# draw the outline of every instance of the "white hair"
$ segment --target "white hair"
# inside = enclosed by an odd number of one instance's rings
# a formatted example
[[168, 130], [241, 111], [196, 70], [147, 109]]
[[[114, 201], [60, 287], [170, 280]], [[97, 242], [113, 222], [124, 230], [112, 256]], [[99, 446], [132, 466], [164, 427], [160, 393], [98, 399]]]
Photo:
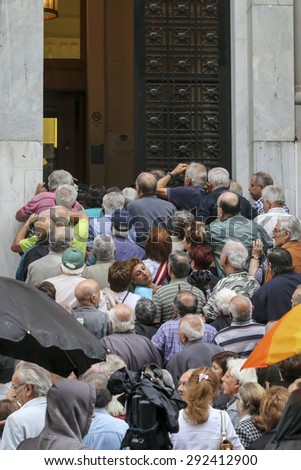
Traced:
[[290, 215], [291, 216], [281, 217], [278, 218], [278, 222], [280, 223], [280, 227], [281, 231], [288, 231], [292, 234], [291, 235], [289, 239], [291, 241], [296, 241], [294, 240], [300, 241], [301, 239], [301, 227], [300, 220], [294, 216]]
[[217, 168], [212, 168], [208, 173], [208, 182], [212, 184], [220, 187], [225, 186], [229, 187], [230, 183], [230, 178], [229, 173], [225, 168], [219, 167], [215, 167]]
[[[112, 332], [121, 333], [134, 330], [134, 313], [131, 308], [124, 304], [117, 304], [117, 308], [113, 307], [109, 312], [109, 317], [111, 324]], [[119, 310], [121, 306], [125, 309], [129, 310], [128, 311], [128, 316], [127, 320], [125, 315], [122, 315], [123, 318], [120, 318], [118, 309]]]
[[207, 171], [204, 165], [201, 164], [196, 162], [192, 162], [187, 168], [185, 174], [185, 176], [190, 178], [191, 182], [192, 187], [198, 187], [205, 188], [207, 181]]
[[115, 210], [122, 209], [124, 208], [125, 200], [124, 195], [120, 192], [114, 192], [114, 191], [104, 195], [103, 200], [103, 207], [106, 215], [107, 214], [112, 214]]
[[183, 318], [180, 323], [179, 328], [179, 333], [185, 335], [186, 339], [187, 337], [188, 342], [198, 339], [202, 339], [204, 332], [204, 323], [200, 316], [195, 314], [188, 314], [183, 317]]
[[236, 292], [228, 288], [224, 288], [222, 289], [216, 293], [215, 299], [215, 303], [217, 311], [221, 314], [225, 316], [229, 316], [229, 309], [230, 301], [236, 294]]
[[223, 248], [222, 253], [227, 257], [228, 261], [228, 262], [233, 268], [237, 269], [241, 269], [245, 268], [247, 259], [248, 257], [248, 251], [246, 247], [240, 242], [238, 242], [230, 240], [230, 241], [226, 242]]
[[285, 197], [283, 189], [278, 186], [274, 185], [269, 185], [262, 189], [262, 200], [267, 201], [272, 204], [279, 204], [284, 205], [285, 203]]
[[230, 358], [227, 360], [227, 364], [228, 370], [232, 377], [239, 381], [240, 385], [240, 386], [245, 384], [246, 383], [250, 382], [257, 383], [258, 381], [257, 373], [255, 368], [251, 368], [241, 369], [243, 365], [246, 361], [246, 359], [240, 358]]

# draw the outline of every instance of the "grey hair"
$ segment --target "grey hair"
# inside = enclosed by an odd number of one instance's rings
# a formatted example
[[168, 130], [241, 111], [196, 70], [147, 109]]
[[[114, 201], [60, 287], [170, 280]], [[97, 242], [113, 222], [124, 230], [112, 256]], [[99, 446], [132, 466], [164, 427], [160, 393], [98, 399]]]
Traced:
[[48, 186], [50, 191], [55, 190], [61, 185], [63, 184], [74, 185], [74, 181], [72, 175], [68, 172], [64, 170], [55, 170], [49, 175], [48, 180]]
[[157, 315], [157, 308], [153, 301], [151, 299], [145, 298], [139, 298], [137, 302], [135, 308], [135, 316], [137, 320], [144, 321], [148, 323], [153, 323]]
[[192, 162], [187, 168], [185, 174], [185, 176], [190, 178], [192, 187], [199, 187], [203, 188], [206, 186], [207, 180], [207, 171], [204, 165], [201, 164], [196, 162]]
[[45, 396], [51, 386], [51, 377], [49, 372], [45, 369], [34, 363], [24, 362], [26, 361], [21, 361], [16, 365], [15, 371], [21, 383], [26, 384], [30, 384], [33, 386], [33, 390], [36, 397]]
[[239, 381], [240, 385], [243, 385], [248, 382], [257, 383], [258, 381], [256, 370], [255, 368], [251, 368], [241, 369], [246, 360], [247, 359], [239, 358], [229, 358], [227, 361], [227, 366], [228, 370], [232, 377]]
[[126, 367], [126, 363], [124, 361], [120, 356], [113, 354], [108, 354], [106, 357], [106, 361], [104, 362], [99, 363], [99, 371], [105, 373], [109, 376], [110, 376], [116, 371], [121, 368]]
[[121, 192], [117, 192], [113, 191], [104, 195], [103, 200], [103, 208], [105, 212], [105, 214], [112, 214], [114, 210], [121, 209], [123, 209], [125, 204], [125, 198]]
[[189, 224], [191, 224], [194, 220], [195, 219], [193, 215], [190, 211], [186, 210], [179, 210], [174, 213], [171, 218], [171, 226], [172, 234], [179, 237], [182, 241], [184, 239], [185, 235], [185, 230]]
[[70, 210], [71, 210], [74, 205], [76, 201], [78, 192], [76, 187], [73, 185], [65, 184], [61, 184], [57, 189], [55, 193], [55, 197], [56, 205], [61, 206], [63, 206]]
[[178, 250], [175, 251], [169, 255], [168, 263], [176, 279], [177, 278], [182, 278], [187, 277], [190, 271], [190, 260], [189, 256], [186, 252]]
[[268, 185], [262, 189], [262, 199], [267, 201], [271, 203], [271, 204], [275, 204], [275, 203], [283, 205], [285, 204], [285, 197], [283, 189], [281, 187], [274, 185]]
[[190, 342], [194, 340], [203, 338], [204, 332], [204, 323], [200, 316], [193, 314], [186, 314], [180, 322], [179, 329], [179, 334], [183, 334], [187, 338], [188, 342]]
[[215, 299], [215, 303], [217, 311], [221, 314], [225, 316], [229, 316], [229, 311], [230, 301], [236, 294], [236, 292], [228, 288], [224, 288], [222, 289], [216, 293]]
[[96, 236], [93, 242], [93, 251], [97, 259], [98, 260], [102, 261], [106, 261], [113, 260], [114, 258], [115, 245], [113, 240], [111, 236], [105, 234], [101, 234], [97, 236]]
[[125, 200], [125, 204], [127, 204], [130, 202], [134, 201], [138, 199], [138, 195], [137, 190], [131, 187], [125, 187], [122, 191], [122, 195], [124, 196]]
[[95, 389], [96, 394], [95, 407], [100, 408], [105, 408], [110, 402], [112, 397], [110, 392], [107, 387], [108, 380], [108, 376], [102, 372], [96, 373], [90, 373], [84, 378], [84, 382], [91, 384]]
[[291, 216], [281, 217], [278, 218], [278, 222], [280, 223], [281, 231], [287, 231], [291, 232], [290, 241], [298, 240], [299, 242], [301, 238], [301, 227], [300, 220], [294, 216], [290, 215]]
[[[134, 316], [133, 312], [131, 308], [125, 305], [123, 306], [128, 307], [132, 314], [131, 315], [127, 321], [120, 320], [119, 316], [118, 318], [118, 313], [116, 308], [114, 306], [109, 312], [109, 318], [111, 323], [112, 331], [112, 332], [121, 333], [125, 333], [123, 332], [134, 330]], [[122, 304], [117, 304], [120, 305]]]
[[229, 173], [225, 168], [219, 167], [215, 167], [217, 168], [212, 168], [208, 173], [208, 182], [214, 185], [219, 186], [225, 186], [229, 187], [230, 183], [230, 178]]
[[240, 242], [238, 242], [230, 240], [231, 241], [226, 242], [223, 248], [222, 252], [228, 259], [229, 264], [234, 268], [237, 269], [241, 269], [245, 268], [247, 259], [248, 257], [248, 251], [246, 247]]
[[50, 230], [49, 241], [49, 250], [52, 252], [59, 253], [63, 253], [71, 244], [74, 238], [74, 234], [73, 230], [69, 227], [64, 226], [60, 226], [56, 227], [55, 225], [54, 230]]

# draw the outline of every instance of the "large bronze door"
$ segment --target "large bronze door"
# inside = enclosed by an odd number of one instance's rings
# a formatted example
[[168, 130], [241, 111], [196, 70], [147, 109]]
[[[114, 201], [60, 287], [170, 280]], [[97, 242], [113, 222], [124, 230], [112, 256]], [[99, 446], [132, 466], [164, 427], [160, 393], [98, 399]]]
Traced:
[[200, 161], [208, 167], [223, 166], [230, 170], [231, 161], [230, 58], [230, 23], [229, 16], [230, 4], [229, 0], [135, 0], [135, 87], [136, 93], [135, 116], [135, 133], [136, 167], [137, 171], [154, 168], [170, 169], [179, 162]]

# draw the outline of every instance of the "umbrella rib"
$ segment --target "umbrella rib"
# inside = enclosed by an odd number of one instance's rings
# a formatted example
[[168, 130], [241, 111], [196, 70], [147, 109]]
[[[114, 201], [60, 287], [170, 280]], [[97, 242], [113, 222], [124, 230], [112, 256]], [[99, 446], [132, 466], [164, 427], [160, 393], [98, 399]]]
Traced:
[[64, 352], [67, 357], [72, 364], [73, 365], [75, 374], [78, 376], [77, 370], [78, 372], [78, 370], [75, 364], [72, 360], [71, 358], [66, 351], [65, 349]]

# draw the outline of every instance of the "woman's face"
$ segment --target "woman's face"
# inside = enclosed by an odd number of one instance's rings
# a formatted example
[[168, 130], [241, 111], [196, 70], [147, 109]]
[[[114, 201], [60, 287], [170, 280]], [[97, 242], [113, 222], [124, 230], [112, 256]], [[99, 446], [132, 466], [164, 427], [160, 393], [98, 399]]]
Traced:
[[222, 369], [218, 363], [214, 361], [213, 360], [212, 366], [212, 370], [216, 375], [219, 381], [221, 381], [221, 379], [224, 374], [223, 370]]
[[133, 284], [140, 286], [147, 286], [151, 283], [152, 279], [152, 278], [151, 274], [148, 268], [147, 268], [143, 263], [135, 265], [132, 271], [132, 276], [131, 281], [132, 279]]

